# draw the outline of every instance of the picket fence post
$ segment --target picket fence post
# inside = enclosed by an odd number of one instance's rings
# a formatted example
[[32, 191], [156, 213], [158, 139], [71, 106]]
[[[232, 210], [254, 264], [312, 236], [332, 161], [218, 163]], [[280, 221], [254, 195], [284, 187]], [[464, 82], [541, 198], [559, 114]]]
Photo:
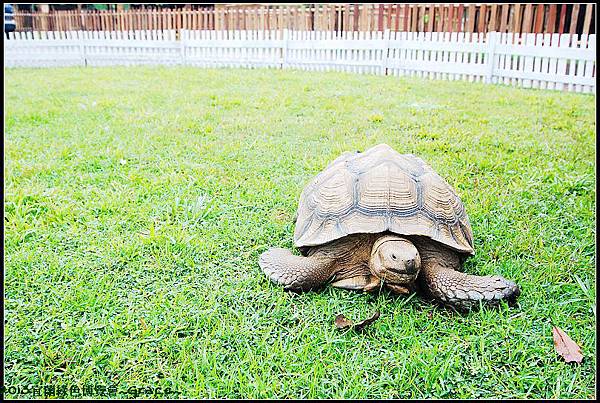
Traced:
[[288, 47], [289, 35], [289, 30], [284, 28], [283, 32], [282, 53], [282, 63], [280, 64], [280, 68], [282, 69], [286, 68], [287, 60]]
[[389, 54], [390, 44], [389, 46], [391, 32], [389, 29], [385, 29], [384, 34], [383, 40], [384, 42], [384, 48], [382, 54], [382, 70], [381, 68], [382, 75], [387, 75], [387, 67]]
[[84, 37], [84, 32], [86, 31], [78, 31], [79, 46], [81, 55], [82, 65], [87, 68], [86, 47], [86, 41]]
[[494, 72], [495, 54], [495, 50], [497, 39], [497, 31], [493, 31], [488, 33], [487, 42], [487, 66], [485, 80], [486, 83], [492, 83], [492, 80]]
[[186, 65], [186, 42], [187, 30], [183, 29], [181, 30], [180, 31], [180, 39], [179, 37], [180, 43], [180, 49], [181, 65]]

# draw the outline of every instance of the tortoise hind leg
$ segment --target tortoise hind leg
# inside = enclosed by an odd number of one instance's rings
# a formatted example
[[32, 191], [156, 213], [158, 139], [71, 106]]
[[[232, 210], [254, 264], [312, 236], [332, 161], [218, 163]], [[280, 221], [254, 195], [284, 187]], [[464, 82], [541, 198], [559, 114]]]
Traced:
[[509, 302], [514, 302], [520, 293], [520, 289], [515, 283], [500, 276], [481, 276], [469, 275], [443, 266], [438, 264], [431, 264], [423, 267], [420, 275], [422, 284], [427, 292], [433, 297], [449, 305], [468, 310], [477, 307], [480, 301], [492, 305], [497, 305], [501, 299]]
[[271, 248], [259, 256], [259, 265], [271, 281], [284, 286], [286, 290], [303, 291], [318, 288], [326, 283], [331, 277], [333, 273], [334, 261], [331, 259], [320, 257], [305, 257], [293, 255], [290, 250], [279, 248]]

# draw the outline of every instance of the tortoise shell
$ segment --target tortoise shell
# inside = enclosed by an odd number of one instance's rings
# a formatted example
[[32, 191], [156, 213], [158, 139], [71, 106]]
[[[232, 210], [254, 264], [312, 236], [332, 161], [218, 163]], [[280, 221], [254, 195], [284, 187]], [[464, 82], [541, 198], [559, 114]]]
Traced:
[[471, 227], [463, 204], [451, 186], [421, 159], [411, 154], [400, 154], [384, 143], [361, 153], [346, 152], [332, 162], [308, 184], [301, 194], [294, 236], [294, 244], [300, 248], [324, 244], [351, 234], [360, 233], [378, 233], [388, 231], [401, 235], [418, 235], [425, 236], [446, 245], [454, 250], [468, 254], [474, 254]]

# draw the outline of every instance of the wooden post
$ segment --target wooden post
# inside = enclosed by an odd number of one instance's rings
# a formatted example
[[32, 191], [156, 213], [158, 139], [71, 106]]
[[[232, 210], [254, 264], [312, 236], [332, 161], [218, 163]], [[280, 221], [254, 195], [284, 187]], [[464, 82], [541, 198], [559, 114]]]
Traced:
[[467, 13], [468, 23], [467, 21], [467, 26], [465, 30], [468, 33], [473, 33], [475, 28], [475, 14], [476, 10], [474, 4], [470, 4], [468, 7]]
[[554, 33], [555, 24], [556, 20], [556, 8], [557, 8], [556, 4], [551, 4], [549, 7], [548, 20], [545, 25], [545, 29], [544, 32], [547, 33]]
[[82, 8], [82, 4], [78, 3], [77, 5], [77, 9], [79, 25], [79, 31], [83, 30], [85, 25], [84, 20], [83, 12]]
[[518, 3], [514, 5], [514, 25], [512, 29], [514, 34], [515, 33], [521, 33], [521, 4]]
[[412, 32], [417, 32], [419, 13], [419, 9], [417, 5], [413, 5], [412, 7], [411, 5], [412, 10], [411, 15], [411, 28], [410, 28]]
[[536, 12], [536, 15], [534, 27], [534, 31], [535, 33], [539, 33], [543, 32], [542, 25], [544, 20], [545, 8], [544, 4], [538, 4]]
[[[445, 7], [444, 3], [434, 7], [434, 11], [433, 15], [434, 19], [434, 32], [444, 32], [445, 26], [447, 24], [445, 21]], [[442, 39], [442, 37], [440, 34], [439, 38]]]
[[525, 5], [525, 8], [523, 20], [523, 25], [522, 32], [525, 33], [530, 33], [532, 29], [532, 17], [533, 11], [532, 13], [533, 4], [529, 3]]
[[418, 28], [420, 32], [424, 32], [425, 28], [424, 24], [425, 24], [424, 18], [425, 16], [425, 5], [422, 5], [420, 8], [418, 24]]
[[479, 16], [479, 22], [477, 30], [478, 32], [482, 33], [486, 32], [487, 12], [487, 8], [485, 4], [480, 5]]
[[488, 27], [488, 32], [497, 31], [497, 26], [496, 28], [497, 20], [497, 9], [498, 5], [496, 4], [491, 5], [490, 19]]
[[594, 4], [587, 4], [586, 7], [585, 18], [582, 32], [584, 36], [585, 35], [589, 34], [590, 29], [591, 25], [591, 21], [592, 17]]
[[580, 5], [578, 4], [574, 4], [573, 7], [571, 16], [571, 20], [569, 32], [572, 35], [576, 33], [576, 30], [579, 13]]
[[430, 4], [428, 8], [428, 14], [427, 29], [426, 27], [427, 32], [431, 32], [434, 30], [435, 10], [436, 7], [435, 4]]
[[393, 5], [392, 4], [388, 4], [385, 8], [385, 9], [387, 12], [386, 26], [384, 27], [387, 29], [391, 29], [392, 8]]
[[506, 28], [508, 21], [508, 13], [510, 6], [510, 4], [503, 4], [501, 9], [500, 10], [500, 32], [506, 32]]

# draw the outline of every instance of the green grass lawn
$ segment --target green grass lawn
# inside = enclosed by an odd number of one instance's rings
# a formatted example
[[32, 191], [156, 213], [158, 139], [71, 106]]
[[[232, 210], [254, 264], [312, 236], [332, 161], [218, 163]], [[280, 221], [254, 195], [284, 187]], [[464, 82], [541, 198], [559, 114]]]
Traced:
[[[172, 397], [325, 398], [595, 398], [596, 357], [595, 306], [595, 96], [471, 83], [346, 74], [263, 70], [124, 67], [116, 68], [5, 69], [5, 382], [15, 390], [8, 397], [31, 397], [30, 385], [105, 386], [119, 390], [111, 396], [128, 397], [130, 387], [170, 388]], [[523, 291], [516, 308], [483, 309], [463, 316], [415, 296], [368, 295], [329, 287], [320, 292], [292, 294], [269, 282], [257, 264], [258, 256], [270, 246], [292, 247], [293, 218], [303, 186], [343, 151], [364, 149], [385, 142], [400, 152], [420, 155], [457, 190], [467, 209], [473, 229], [476, 255], [465, 262], [465, 271], [477, 275], [499, 274], [518, 283]], [[553, 350], [552, 322], [568, 333], [583, 348], [583, 364], [566, 364]], [[364, 334], [337, 331], [333, 323], [336, 313], [358, 321], [377, 311], [382, 315]]]

